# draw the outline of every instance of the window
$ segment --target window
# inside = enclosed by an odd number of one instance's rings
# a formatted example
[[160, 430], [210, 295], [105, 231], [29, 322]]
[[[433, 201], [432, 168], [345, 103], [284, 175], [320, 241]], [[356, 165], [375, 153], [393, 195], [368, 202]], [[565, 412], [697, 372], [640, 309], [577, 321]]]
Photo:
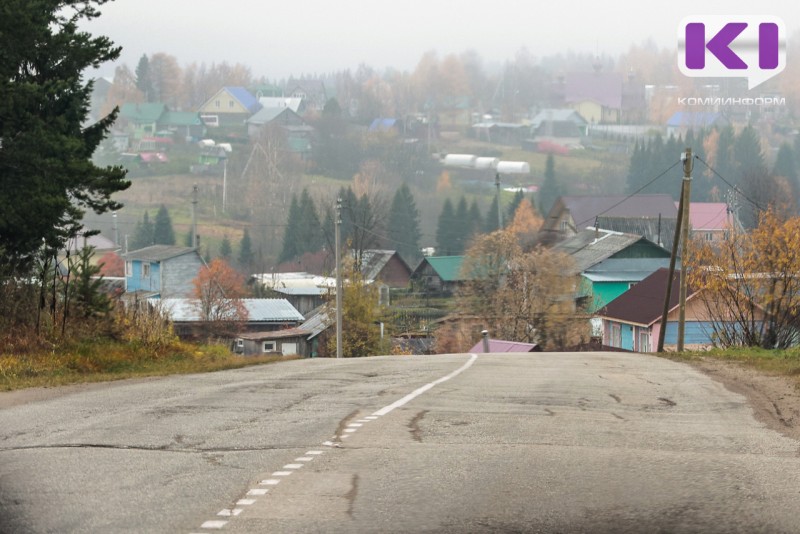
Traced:
[[276, 348], [276, 343], [273, 341], [269, 341], [267, 342], [263, 342], [263, 347], [262, 351], [266, 353], [267, 352], [275, 352]]
[[150, 263], [142, 263], [141, 270], [141, 278], [149, 278], [150, 276]]
[[705, 235], [705, 240], [708, 241], [713, 241], [714, 239], [714, 234], [711, 232], [706, 232]]
[[215, 106], [216, 108], [220, 108], [221, 107], [220, 104], [220, 100], [216, 100], [215, 102]]
[[125, 266], [125, 276], [127, 277], [131, 277], [132, 275], [132, 262], [130, 261], [126, 261]]
[[233, 100], [229, 100], [229, 107], [230, 109], [234, 108], [234, 104], [235, 105]]
[[650, 336], [649, 332], [643, 331], [639, 331], [639, 343], [638, 352], [650, 352]]
[[610, 337], [611, 335], [610, 345], [613, 347], [621, 347], [621, 324], [611, 324], [610, 329]]
[[560, 220], [560, 231], [562, 232], [566, 232], [568, 227], [567, 221], [566, 220], [562, 220], [561, 222]]

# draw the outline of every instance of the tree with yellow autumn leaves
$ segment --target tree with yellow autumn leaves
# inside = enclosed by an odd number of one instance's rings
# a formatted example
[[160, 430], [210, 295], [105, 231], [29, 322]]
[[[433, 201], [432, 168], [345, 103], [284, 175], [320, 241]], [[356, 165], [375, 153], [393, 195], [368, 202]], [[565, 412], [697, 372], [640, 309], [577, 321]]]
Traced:
[[464, 287], [458, 292], [456, 309], [461, 310], [464, 320], [451, 322], [445, 331], [437, 334], [439, 348], [458, 349], [465, 350], [470, 347], [457, 346], [451, 341], [460, 340], [460, 344], [474, 343], [481, 329], [487, 329], [492, 338], [540, 344], [546, 350], [562, 349], [587, 340], [589, 333], [589, 319], [575, 306], [575, 293], [577, 281], [570, 256], [536, 244], [535, 234], [543, 221], [526, 198], [516, 210], [514, 218], [506, 229], [477, 236], [467, 250], [462, 267], [462, 276], [466, 281]]
[[705, 307], [715, 342], [719, 347], [744, 346], [757, 346], [765, 348], [785, 348], [796, 344], [800, 329], [800, 217], [781, 218], [780, 213], [770, 209], [760, 214], [758, 226], [748, 233], [731, 231], [722, 242], [694, 242], [685, 264], [688, 269], [687, 279], [690, 286], [696, 289]]

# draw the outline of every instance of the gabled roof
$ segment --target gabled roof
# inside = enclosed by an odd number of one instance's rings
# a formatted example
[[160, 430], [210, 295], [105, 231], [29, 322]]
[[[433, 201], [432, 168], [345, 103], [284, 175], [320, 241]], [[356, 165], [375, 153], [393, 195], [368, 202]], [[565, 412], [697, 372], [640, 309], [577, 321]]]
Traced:
[[296, 97], [261, 97], [258, 99], [262, 108], [286, 108], [290, 109], [296, 113], [298, 112], [302, 104], [302, 98]]
[[673, 127], [706, 128], [719, 123], [723, 123], [727, 122], [724, 116], [718, 112], [702, 112], [680, 111], [674, 113], [667, 122], [667, 126]]
[[703, 202], [691, 202], [689, 214], [690, 226], [693, 231], [704, 231], [723, 230], [730, 227], [730, 222], [728, 216], [728, 205], [725, 203]]
[[621, 109], [623, 83], [622, 74], [617, 72], [572, 72], [565, 75], [565, 101], [569, 103], [577, 103], [589, 100], [611, 109]]
[[[646, 326], [650, 326], [661, 319], [669, 274], [669, 269], [661, 268], [606, 305], [597, 312], [598, 316], [623, 322]], [[673, 309], [678, 305], [681, 271], [676, 269], [673, 279], [673, 289], [670, 296], [669, 309]], [[696, 290], [687, 288], [687, 298], [695, 294]]]
[[187, 247], [178, 247], [166, 245], [154, 245], [129, 252], [123, 256], [127, 260], [163, 261], [187, 254], [193, 253], [198, 254], [195, 248]]
[[325, 309], [320, 307], [305, 321], [296, 327], [274, 331], [243, 333], [238, 336], [243, 339], [258, 340], [282, 339], [294, 337], [306, 337], [310, 340], [323, 332], [335, 323], [335, 318], [330, 317]]
[[375, 118], [372, 122], [368, 128], [368, 132], [388, 132], [398, 124], [398, 119], [394, 118]]
[[287, 119], [291, 115], [295, 116], [298, 121], [302, 122], [302, 118], [289, 108], [285, 107], [275, 107], [271, 108], [263, 108], [245, 121], [249, 124], [262, 125], [273, 121], [285, 114]]
[[259, 107], [259, 103], [255, 96], [253, 96], [245, 87], [231, 86], [227, 86], [222, 89], [229, 93], [233, 97], [244, 107], [251, 113], [253, 113], [257, 111]]
[[604, 215], [597, 218], [597, 222], [596, 226], [604, 229], [643, 236], [655, 243], [665, 247], [671, 246], [676, 228], [677, 224], [677, 218], [657, 217], [609, 217]]
[[[248, 322], [299, 322], [304, 320], [303, 316], [285, 299], [241, 299], [248, 313]], [[174, 322], [193, 322], [200, 321], [200, 316], [197, 306], [197, 299], [179, 298], [161, 299], [160, 304]], [[159, 299], [152, 299], [158, 303]]]
[[310, 97], [326, 96], [327, 92], [324, 83], [321, 79], [296, 79], [292, 78], [287, 82], [286, 89], [287, 89], [286, 94], [292, 94], [296, 88], [300, 88]]
[[659, 214], [664, 218], [677, 219], [677, 208], [672, 197], [667, 194], [649, 194], [647, 195], [634, 195], [629, 197], [624, 195], [611, 195], [561, 196], [554, 204], [548, 215], [548, 219], [559, 217], [562, 208], [568, 210], [578, 230], [593, 224], [598, 216], [613, 217], [653, 217], [658, 218]]
[[[519, 352], [536, 352], [541, 351], [541, 348], [536, 344], [501, 340], [489, 339], [489, 353], [496, 353]], [[483, 342], [482, 340], [469, 350], [470, 353], [484, 353]]]
[[121, 106], [119, 116], [124, 119], [136, 123], [152, 123], [157, 122], [167, 110], [165, 103], [126, 103]]
[[375, 281], [384, 268], [394, 256], [405, 266], [409, 273], [412, 271], [395, 250], [383, 250], [369, 249], [362, 252], [362, 265], [361, 270], [362, 274], [367, 281]]
[[168, 126], [201, 126], [204, 124], [198, 112], [187, 112], [171, 111], [167, 110], [161, 117], [158, 122]]
[[424, 258], [415, 271], [419, 271], [426, 263], [430, 265], [441, 279], [446, 282], [452, 282], [464, 280], [461, 274], [461, 267], [463, 262], [464, 256], [432, 256]]
[[[587, 229], [555, 245], [553, 249], [570, 255], [575, 263], [576, 272], [580, 273], [620, 252], [629, 247], [640, 242], [648, 243], [654, 247], [658, 247], [642, 236], [604, 230]], [[664, 249], [665, 254], [669, 253]]]
[[[594, 282], [637, 282], [646, 278], [658, 269], [668, 267], [671, 258], [666, 257], [664, 258], [609, 258], [583, 271], [581, 275]], [[680, 266], [679, 260], [676, 265]]]
[[543, 109], [532, 119], [531, 126], [534, 130], [542, 124], [546, 122], [557, 122], [568, 121], [578, 125], [585, 125], [589, 123], [575, 110], [567, 108], [565, 109]]

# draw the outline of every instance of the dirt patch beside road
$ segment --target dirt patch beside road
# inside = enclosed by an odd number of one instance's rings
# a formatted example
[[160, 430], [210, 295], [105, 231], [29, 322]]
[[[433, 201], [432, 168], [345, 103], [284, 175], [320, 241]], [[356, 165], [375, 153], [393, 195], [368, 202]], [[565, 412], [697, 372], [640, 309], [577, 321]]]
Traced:
[[800, 440], [800, 390], [796, 381], [789, 377], [776, 375], [770, 375], [734, 361], [728, 361], [708, 357], [685, 362], [723, 384], [726, 388], [747, 398], [754, 411], [756, 418], [770, 428], [796, 440]]

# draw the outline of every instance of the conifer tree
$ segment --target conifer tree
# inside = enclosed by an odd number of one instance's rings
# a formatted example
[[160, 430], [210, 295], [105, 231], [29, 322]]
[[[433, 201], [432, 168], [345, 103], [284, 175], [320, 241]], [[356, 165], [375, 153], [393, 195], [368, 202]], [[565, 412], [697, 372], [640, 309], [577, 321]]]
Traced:
[[439, 217], [436, 234], [437, 244], [437, 256], [447, 256], [456, 254], [455, 250], [457, 237], [453, 231], [455, 223], [455, 211], [449, 198], [444, 201], [442, 210]]
[[496, 195], [492, 200], [490, 207], [486, 215], [484, 222], [484, 233], [490, 233], [498, 230], [498, 223], [499, 225], [498, 216], [498, 200]]
[[464, 253], [472, 233], [471, 226], [466, 198], [462, 196], [457, 205], [455, 212], [455, 219], [452, 229], [454, 240], [453, 254], [460, 255]]
[[250, 271], [252, 268], [254, 260], [254, 254], [252, 248], [252, 243], [248, 229], [245, 227], [240, 243], [238, 261], [240, 267], [246, 271]]
[[[545, 216], [556, 201], [563, 193], [559, 185], [556, 180], [555, 169], [555, 162], [552, 154], [548, 154], [546, 162], [543, 182], [539, 192], [539, 212]], [[633, 168], [633, 158], [631, 165]]]
[[232, 254], [232, 248], [231, 243], [227, 235], [225, 235], [222, 240], [220, 244], [219, 254], [221, 258], [222, 258], [228, 262]]
[[175, 245], [175, 235], [170, 216], [166, 207], [162, 204], [157, 213], [153, 229], [153, 241], [155, 244], [170, 245]]
[[129, 187], [123, 167], [97, 167], [90, 159], [116, 120], [117, 110], [93, 124], [88, 119], [93, 82], [87, 81], [87, 70], [118, 58], [120, 51], [107, 37], [96, 37], [86, 31], [92, 20], [100, 16], [101, 0], [44, 0], [33, 3], [23, 0], [3, 0], [0, 9], [0, 175], [0, 267], [4, 274], [13, 271], [23, 275], [34, 266], [36, 257], [45, 249], [58, 250], [81, 230], [81, 219], [88, 210], [98, 213], [119, 209], [121, 204], [110, 199], [113, 194]]
[[407, 262], [415, 261], [421, 257], [420, 246], [420, 215], [414, 198], [407, 185], [403, 183], [394, 195], [389, 213], [387, 229], [388, 241], [387, 246], [398, 251]]
[[149, 213], [145, 210], [141, 221], [136, 225], [132, 242], [130, 246], [131, 250], [135, 250], [147, 247], [154, 244], [154, 227], [149, 218]]
[[299, 204], [296, 194], [293, 194], [290, 205], [286, 228], [284, 233], [282, 249], [278, 259], [279, 264], [280, 263], [294, 259], [300, 255], [299, 240], [301, 221]]
[[307, 252], [316, 252], [322, 247], [322, 238], [320, 220], [314, 203], [307, 189], [303, 188], [298, 205], [300, 220], [298, 226], [298, 242], [297, 247], [300, 254]]

